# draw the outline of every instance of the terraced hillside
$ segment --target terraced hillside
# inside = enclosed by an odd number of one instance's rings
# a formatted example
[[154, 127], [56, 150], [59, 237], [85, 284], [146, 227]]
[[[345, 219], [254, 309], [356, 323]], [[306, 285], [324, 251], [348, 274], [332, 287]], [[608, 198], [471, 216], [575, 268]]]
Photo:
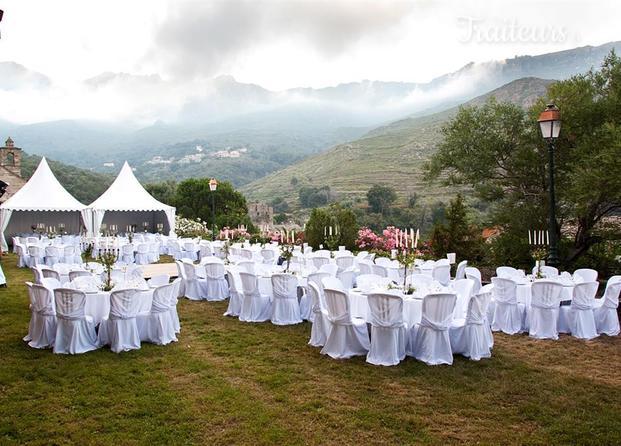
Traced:
[[[459, 109], [455, 107], [441, 112], [425, 116], [407, 118], [373, 130], [360, 139], [336, 146], [328, 151], [309, 158], [250, 184], [242, 189], [249, 199], [269, 202], [276, 198], [284, 198], [294, 210], [299, 208], [298, 191], [300, 187], [309, 186], [319, 187], [327, 185], [339, 200], [361, 201], [372, 184], [380, 184], [394, 187], [402, 201], [415, 192], [425, 202], [448, 199], [454, 192], [438, 184], [429, 185], [423, 179], [423, 167], [436, 148], [441, 136], [441, 128]], [[508, 101], [526, 108], [546, 92], [547, 86], [553, 81], [534, 78], [524, 78], [512, 82], [489, 93], [469, 101], [464, 105], [479, 105], [493, 95], [499, 101]]]

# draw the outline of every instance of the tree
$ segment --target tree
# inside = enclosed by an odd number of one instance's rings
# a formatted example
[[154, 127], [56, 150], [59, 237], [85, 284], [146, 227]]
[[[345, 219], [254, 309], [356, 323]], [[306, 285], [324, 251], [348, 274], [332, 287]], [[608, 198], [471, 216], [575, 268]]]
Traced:
[[163, 182], [146, 184], [145, 189], [155, 198], [159, 201], [168, 205], [175, 206], [176, 195], [177, 191], [177, 185], [176, 181], [172, 180], [168, 180]]
[[367, 202], [373, 213], [378, 213], [385, 215], [398, 196], [397, 195], [394, 189], [388, 186], [374, 185], [369, 190], [367, 193]]
[[545, 99], [541, 99], [527, 111], [509, 103], [498, 103], [492, 99], [480, 107], [463, 107], [443, 129], [444, 138], [428, 167], [427, 175], [431, 180], [445, 173], [448, 184], [466, 184], [471, 186], [478, 197], [489, 204], [493, 223], [515, 238], [526, 238], [526, 230], [547, 228], [548, 193], [547, 168], [547, 147], [540, 134], [537, 118], [547, 102], [554, 102], [561, 110], [563, 122], [560, 136], [555, 145], [555, 171], [559, 236], [564, 222], [571, 222], [576, 228], [571, 246], [566, 253], [566, 263], [571, 263], [588, 251], [590, 247], [602, 240], [597, 234], [596, 227], [604, 217], [612, 215], [621, 209], [621, 175], [617, 174], [621, 149], [621, 61], [612, 51], [604, 62], [600, 71], [592, 71], [550, 85]]
[[345, 246], [348, 249], [354, 249], [357, 236], [358, 226], [356, 220], [356, 216], [350, 208], [345, 208], [338, 204], [335, 204], [328, 207], [320, 208], [314, 208], [311, 212], [309, 219], [306, 224], [305, 235], [306, 241], [315, 249], [319, 249], [319, 245], [324, 244], [325, 238], [325, 228], [329, 226], [338, 226], [339, 232], [339, 245]]
[[217, 228], [227, 227], [236, 227], [241, 224], [251, 227], [251, 223], [248, 213], [245, 197], [233, 188], [229, 182], [219, 182], [216, 192], [211, 192], [209, 188], [209, 178], [183, 180], [178, 186], [175, 201], [178, 214], [184, 217], [195, 219], [200, 218], [212, 225], [212, 193], [215, 201], [216, 221]]
[[323, 186], [321, 187], [301, 187], [298, 193], [299, 195], [299, 200], [301, 207], [306, 208], [313, 208], [325, 205], [329, 202], [330, 196], [330, 190], [329, 186]]

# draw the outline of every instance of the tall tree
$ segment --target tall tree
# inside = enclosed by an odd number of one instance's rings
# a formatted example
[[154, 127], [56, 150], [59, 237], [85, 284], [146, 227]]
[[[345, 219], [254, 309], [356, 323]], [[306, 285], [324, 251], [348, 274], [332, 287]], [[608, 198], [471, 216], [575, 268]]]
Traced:
[[374, 185], [369, 190], [367, 193], [367, 198], [368, 204], [372, 211], [373, 212], [385, 215], [398, 196], [397, 195], [394, 189], [388, 186]]
[[549, 203], [547, 195], [547, 147], [541, 136], [536, 117], [545, 107], [545, 103], [551, 101], [558, 105], [562, 114], [562, 127], [555, 154], [555, 175], [557, 183], [557, 213], [560, 223], [571, 222], [577, 229], [573, 235], [573, 242], [565, 260], [570, 263], [599, 241], [595, 229], [602, 218], [621, 210], [621, 176], [616, 172], [621, 154], [621, 60], [612, 52], [604, 61], [600, 71], [591, 71], [554, 84], [550, 87], [546, 98], [538, 101], [528, 112], [508, 103], [498, 103], [491, 99], [481, 107], [464, 107], [443, 129], [444, 138], [428, 167], [427, 178], [434, 179], [443, 174], [449, 184], [469, 184], [481, 199], [491, 204], [492, 220], [512, 236], [524, 238], [528, 228], [545, 228]]

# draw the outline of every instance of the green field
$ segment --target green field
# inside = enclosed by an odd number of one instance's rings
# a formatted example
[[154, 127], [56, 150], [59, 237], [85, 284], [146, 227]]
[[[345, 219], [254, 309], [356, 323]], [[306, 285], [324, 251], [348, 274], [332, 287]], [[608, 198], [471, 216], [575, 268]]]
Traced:
[[29, 348], [21, 339], [26, 334], [29, 317], [25, 280], [32, 279], [29, 269], [16, 269], [14, 255], [8, 255], [1, 261], [10, 286], [0, 291], [0, 444], [121, 444], [236, 444], [436, 444], [459, 443], [506, 444], [621, 444], [621, 337], [602, 338], [586, 343], [563, 335], [559, 341], [533, 341], [526, 336], [497, 336], [492, 359], [474, 363], [457, 356], [452, 366], [429, 367], [408, 357], [400, 366], [386, 368], [367, 365], [362, 358], [337, 362], [319, 354], [319, 350], [308, 346], [310, 324], [285, 327], [262, 324], [248, 324], [222, 316], [227, 303], [179, 301], [182, 330], [178, 343], [163, 347], [145, 344], [141, 350], [118, 355], [105, 349], [78, 356], [61, 356]]

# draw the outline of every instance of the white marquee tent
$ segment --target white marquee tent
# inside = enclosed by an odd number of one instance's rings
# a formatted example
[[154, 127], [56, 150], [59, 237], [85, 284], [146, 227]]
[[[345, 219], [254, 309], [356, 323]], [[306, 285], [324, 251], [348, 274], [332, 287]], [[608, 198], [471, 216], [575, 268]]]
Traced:
[[73, 197], [59, 182], [51, 170], [45, 158], [42, 158], [36, 170], [26, 184], [4, 203], [0, 207], [1, 246], [3, 250], [8, 249], [5, 237], [5, 231], [12, 234], [23, 232], [29, 232], [32, 225], [41, 222], [46, 223], [46, 226], [55, 226], [59, 223], [66, 223], [66, 231], [76, 233], [80, 231], [80, 215], [84, 218], [88, 212], [85, 206]]
[[115, 224], [122, 230], [128, 224], [139, 224], [146, 221], [152, 230], [158, 220], [158, 214], [165, 218], [170, 233], [174, 233], [175, 215], [175, 208], [160, 202], [148, 193], [136, 178], [129, 164], [126, 161], [116, 179], [102, 195], [90, 205], [84, 215], [85, 224], [91, 235], [98, 235], [101, 230], [102, 223]]

